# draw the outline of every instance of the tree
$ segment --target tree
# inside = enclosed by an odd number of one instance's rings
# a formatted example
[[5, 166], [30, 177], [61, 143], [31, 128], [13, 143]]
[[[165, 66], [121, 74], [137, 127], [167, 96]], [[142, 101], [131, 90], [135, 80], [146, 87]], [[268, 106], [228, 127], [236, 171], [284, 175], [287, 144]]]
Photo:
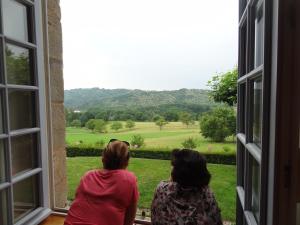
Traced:
[[131, 120], [127, 120], [126, 123], [125, 127], [129, 129], [131, 129], [135, 127], [135, 122]]
[[196, 139], [195, 139], [191, 137], [187, 138], [189, 139], [184, 140], [184, 142], [182, 142], [182, 146], [185, 148], [190, 149], [195, 149], [197, 147], [197, 143]]
[[94, 130], [95, 126], [95, 119], [91, 119], [86, 122], [85, 126], [87, 129]]
[[111, 125], [111, 129], [115, 131], [116, 132], [120, 129], [124, 128], [123, 127], [123, 124], [122, 123], [118, 121], [114, 121]]
[[95, 125], [94, 130], [100, 133], [102, 133], [106, 132], [107, 122], [101, 119], [95, 119], [94, 121]]
[[81, 127], [81, 121], [77, 119], [75, 120], [73, 120], [70, 125], [73, 127]]
[[230, 107], [219, 107], [214, 109], [210, 112], [206, 113], [201, 117], [200, 122], [200, 128], [202, 135], [206, 138], [210, 138], [214, 141], [219, 142], [223, 142], [227, 136], [235, 135], [236, 131], [236, 117], [234, 109]]
[[193, 119], [191, 114], [187, 112], [183, 112], [180, 116], [180, 121], [187, 126], [188, 129], [188, 126], [195, 123], [195, 121]]
[[137, 134], [138, 135], [133, 135], [131, 140], [131, 144], [134, 148], [138, 148], [143, 146], [145, 145], [144, 140], [144, 139], [141, 135]]
[[211, 79], [213, 80], [208, 81], [208, 85], [211, 89], [210, 93], [209, 94], [212, 99], [216, 102], [222, 102], [227, 104], [230, 106], [236, 105], [237, 101], [237, 85], [238, 73], [237, 68], [232, 69], [234, 70], [229, 71], [226, 73], [216, 75]]
[[155, 123], [158, 127], [159, 125], [159, 127], [161, 131], [163, 127], [169, 123], [162, 117], [158, 119]]

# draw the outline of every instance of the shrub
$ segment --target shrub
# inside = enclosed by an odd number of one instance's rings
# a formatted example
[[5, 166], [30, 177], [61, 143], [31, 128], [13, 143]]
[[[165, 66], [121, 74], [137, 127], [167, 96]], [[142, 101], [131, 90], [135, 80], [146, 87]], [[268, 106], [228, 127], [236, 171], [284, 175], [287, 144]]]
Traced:
[[236, 126], [236, 118], [235, 113], [233, 109], [229, 107], [219, 107], [217, 108], [216, 108], [210, 112], [206, 113], [201, 117], [200, 122], [200, 127], [202, 135], [206, 138], [211, 138], [213, 141], [218, 142], [223, 142], [225, 139], [227, 137], [235, 134]]
[[144, 139], [141, 135], [137, 134], [138, 135], [133, 135], [131, 141], [131, 145], [135, 148], [139, 148], [145, 145], [144, 140]]
[[[94, 157], [101, 156], [103, 149], [101, 148], [96, 148], [92, 146], [86, 145], [78, 146], [68, 146], [67, 149], [67, 157]], [[171, 158], [171, 151], [169, 150], [148, 150], [136, 149], [132, 149], [131, 151], [130, 149], [131, 155], [131, 157], [136, 158], [158, 159], [161, 160], [170, 160]], [[236, 155], [232, 153], [220, 153], [216, 154], [212, 153], [204, 153], [203, 155], [205, 156], [208, 163], [219, 164], [235, 165], [236, 163]]]
[[190, 149], [195, 149], [197, 147], [197, 143], [196, 139], [195, 139], [191, 137], [187, 139], [182, 142], [182, 146], [185, 148]]
[[85, 126], [87, 129], [94, 130], [95, 126], [95, 119], [91, 119], [86, 122]]
[[111, 125], [111, 129], [117, 132], [118, 130], [123, 128], [123, 124], [122, 123], [118, 121], [114, 121]]
[[76, 119], [72, 121], [70, 125], [73, 127], [81, 127], [81, 121], [77, 119]]
[[95, 147], [99, 148], [103, 148], [105, 144], [105, 141], [103, 140], [99, 140], [101, 141], [97, 141], [95, 144]]
[[125, 127], [129, 129], [133, 129], [131, 128], [135, 127], [135, 122], [131, 120], [127, 120], [126, 123]]
[[102, 133], [106, 132], [106, 130], [107, 122], [101, 119], [95, 119], [94, 121], [95, 125], [94, 130], [100, 133]]

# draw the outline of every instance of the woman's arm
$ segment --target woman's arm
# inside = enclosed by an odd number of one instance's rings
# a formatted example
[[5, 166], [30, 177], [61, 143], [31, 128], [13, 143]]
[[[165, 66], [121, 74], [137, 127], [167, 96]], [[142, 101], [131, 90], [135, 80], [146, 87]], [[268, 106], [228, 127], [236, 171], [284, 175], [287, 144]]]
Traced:
[[137, 207], [137, 202], [134, 202], [134, 203], [130, 205], [127, 209], [125, 214], [125, 218], [124, 225], [132, 225], [134, 221], [136, 215]]

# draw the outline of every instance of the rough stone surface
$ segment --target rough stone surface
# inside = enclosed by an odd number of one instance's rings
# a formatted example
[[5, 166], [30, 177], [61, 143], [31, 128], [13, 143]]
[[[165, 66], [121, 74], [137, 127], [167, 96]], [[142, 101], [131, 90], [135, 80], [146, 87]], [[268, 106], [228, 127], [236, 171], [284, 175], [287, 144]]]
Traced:
[[51, 150], [53, 162], [54, 192], [54, 207], [63, 208], [66, 206], [67, 200], [67, 188], [66, 165], [65, 133], [65, 129], [64, 100], [63, 68], [63, 62], [62, 51], [63, 53], [62, 39], [61, 14], [59, 0], [49, 0], [47, 4], [48, 28], [49, 64], [50, 95], [51, 99], [50, 105], [52, 118], [51, 122], [52, 132], [52, 148]]

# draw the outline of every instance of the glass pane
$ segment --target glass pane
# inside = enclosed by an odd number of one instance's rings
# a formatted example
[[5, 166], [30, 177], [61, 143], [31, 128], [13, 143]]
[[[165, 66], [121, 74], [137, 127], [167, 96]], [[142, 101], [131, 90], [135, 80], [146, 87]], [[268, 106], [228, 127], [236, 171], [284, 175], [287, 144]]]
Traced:
[[4, 108], [3, 103], [3, 92], [0, 91], [0, 133], [3, 134], [4, 132], [4, 123], [3, 112]]
[[14, 91], [9, 91], [9, 107], [10, 125], [10, 129], [13, 130], [21, 129], [26, 128], [31, 128], [36, 126], [36, 121], [35, 117], [36, 113], [35, 108], [35, 94], [34, 92], [26, 91], [12, 90]]
[[257, 144], [260, 148], [261, 146], [262, 137], [261, 139], [262, 133], [262, 107], [262, 79], [261, 77], [255, 80], [254, 79], [253, 88], [254, 88], [253, 93], [253, 142]]
[[39, 192], [38, 184], [38, 180], [36, 176], [33, 176], [18, 183], [13, 185], [14, 207], [14, 222], [18, 221], [19, 220], [31, 212], [39, 206], [38, 194]]
[[13, 137], [11, 142], [12, 160], [12, 174], [15, 175], [21, 172], [32, 169], [37, 167], [37, 138], [36, 134], [28, 134], [28, 135]]
[[5, 157], [5, 152], [3, 140], [0, 140], [0, 183], [2, 183], [6, 181], [5, 168], [6, 164], [4, 163], [6, 162]]
[[244, 133], [245, 135], [246, 123], [246, 89], [245, 84], [241, 84], [240, 86], [239, 84], [239, 113], [239, 120], [240, 118], [239, 125], [239, 129], [238, 129], [240, 133]]
[[8, 213], [7, 200], [7, 191], [0, 191], [0, 225], [7, 225], [8, 223], [7, 217]]
[[3, 24], [4, 34], [10, 37], [20, 40], [24, 41], [28, 41], [28, 35], [29, 37], [28, 30], [28, 14], [26, 6], [23, 5], [13, 0], [3, 0], [2, 3], [3, 11], [2, 9], [3, 15]]
[[259, 222], [260, 212], [260, 191], [261, 187], [260, 182], [260, 167], [256, 160], [252, 159], [252, 211], [257, 222]]
[[247, 56], [246, 58], [247, 50], [247, 27], [245, 24], [240, 30], [240, 38], [239, 43], [240, 47], [239, 58], [240, 56], [239, 71], [239, 78], [247, 73]]
[[260, 7], [256, 9], [255, 29], [255, 67], [256, 67], [260, 66], [263, 62], [263, 55], [264, 39], [263, 41], [264, 35], [264, 25], [263, 12], [263, 8], [261, 5]]
[[20, 47], [9, 44], [7, 44], [5, 49], [6, 53], [6, 61], [7, 77], [7, 81], [9, 84], [26, 85], [34, 85], [33, 72], [31, 68], [30, 54], [30, 50]]

